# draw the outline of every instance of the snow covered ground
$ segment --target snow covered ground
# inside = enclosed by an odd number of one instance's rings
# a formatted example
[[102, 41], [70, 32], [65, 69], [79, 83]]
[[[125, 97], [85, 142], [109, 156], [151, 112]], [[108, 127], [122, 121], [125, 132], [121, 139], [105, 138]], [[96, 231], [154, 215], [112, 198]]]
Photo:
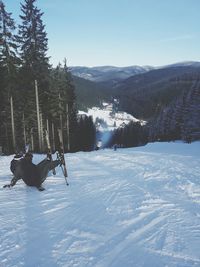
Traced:
[[[101, 109], [97, 107], [92, 107], [94, 108], [88, 109], [87, 113], [82, 111], [79, 111], [79, 115], [83, 115], [92, 116], [94, 123], [96, 120], [97, 119], [101, 119], [107, 124], [105, 125], [100, 125], [99, 128], [100, 131], [110, 131], [128, 124], [132, 121], [132, 122], [136, 122], [140, 121], [131, 115], [125, 112], [121, 112], [119, 111], [112, 114], [112, 110], [107, 109], [105, 108]], [[145, 124], [145, 121], [141, 121], [142, 124]]]
[[[44, 184], [46, 190], [42, 192], [26, 186], [21, 182], [11, 189], [3, 189], [2, 186], [10, 180], [9, 163], [12, 157], [0, 157], [0, 267], [130, 267], [168, 267], [185, 267], [200, 266], [200, 141], [192, 144], [172, 143], [157, 143], [138, 148], [111, 150], [103, 150], [87, 153], [82, 152], [66, 155], [69, 177], [69, 188], [65, 184], [60, 168], [54, 178], [51, 173]], [[34, 155], [35, 162], [39, 162], [44, 156]]]

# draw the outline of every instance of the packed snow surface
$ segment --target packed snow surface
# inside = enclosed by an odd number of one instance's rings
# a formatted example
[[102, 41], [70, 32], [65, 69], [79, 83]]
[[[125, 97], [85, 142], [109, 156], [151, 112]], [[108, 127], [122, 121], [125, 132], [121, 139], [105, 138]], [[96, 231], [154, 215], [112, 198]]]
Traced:
[[[10, 181], [9, 163], [13, 156], [0, 156], [0, 267], [130, 267], [168, 267], [196, 267], [200, 265], [200, 142], [190, 144], [176, 143], [158, 143], [136, 148], [112, 150], [101, 150], [93, 152], [82, 152], [65, 155], [69, 176], [68, 180], [70, 185], [67, 187], [60, 168], [57, 168], [57, 173], [54, 178], [51, 173], [43, 185], [47, 189], [41, 193], [36, 188], [28, 187], [21, 181], [11, 189], [3, 189], [2, 186]], [[34, 155], [34, 161], [39, 162], [45, 155]]]

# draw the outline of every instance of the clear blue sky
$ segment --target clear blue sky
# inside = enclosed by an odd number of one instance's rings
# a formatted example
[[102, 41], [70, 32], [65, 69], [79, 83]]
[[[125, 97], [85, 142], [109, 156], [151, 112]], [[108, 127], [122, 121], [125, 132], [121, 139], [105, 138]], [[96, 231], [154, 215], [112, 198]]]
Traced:
[[[49, 39], [49, 56], [51, 56], [51, 62], [54, 66], [66, 56], [69, 66], [89, 66], [112, 65], [119, 66], [142, 65], [150, 65], [157, 66], [169, 64], [182, 61], [200, 61], [200, 0], [37, 0], [37, 6], [44, 12], [43, 19]], [[20, 4], [24, 0], [4, 0], [7, 11], [12, 12], [15, 20], [19, 21]]]

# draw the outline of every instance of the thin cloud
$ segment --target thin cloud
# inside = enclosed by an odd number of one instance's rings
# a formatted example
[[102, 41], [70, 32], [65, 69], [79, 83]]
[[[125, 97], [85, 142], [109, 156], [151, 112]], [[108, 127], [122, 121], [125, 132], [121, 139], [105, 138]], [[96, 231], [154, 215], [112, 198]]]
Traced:
[[195, 35], [185, 34], [187, 35], [183, 35], [172, 37], [166, 38], [159, 41], [161, 42], [173, 42], [186, 40], [190, 40], [195, 38]]

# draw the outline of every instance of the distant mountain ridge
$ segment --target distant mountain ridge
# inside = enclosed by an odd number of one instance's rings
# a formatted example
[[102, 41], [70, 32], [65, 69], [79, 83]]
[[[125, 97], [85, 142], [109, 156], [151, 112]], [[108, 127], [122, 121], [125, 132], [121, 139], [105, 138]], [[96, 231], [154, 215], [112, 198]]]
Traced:
[[158, 68], [162, 68], [177, 67], [190, 67], [188, 66], [193, 67], [200, 67], [200, 62], [198, 61], [182, 61], [184, 62], [179, 62], [172, 64], [166, 65], [162, 67], [158, 67]]
[[114, 84], [120, 81], [128, 78], [135, 75], [146, 72], [153, 69], [153, 67], [149, 66], [133, 66], [123, 67], [107, 66], [91, 67], [87, 67], [77, 66], [75, 67], [70, 67], [70, 70], [73, 75], [88, 80], [96, 82], [107, 82], [109, 81]]
[[125, 80], [133, 76], [151, 71], [151, 70], [155, 70], [168, 68], [175, 67], [200, 67], [200, 62], [196, 61], [185, 61], [167, 65], [154, 67], [155, 66], [142, 66], [136, 65], [124, 67], [110, 66], [98, 66], [94, 67], [78, 66], [74, 66], [70, 67], [70, 70], [73, 75], [81, 78], [95, 82], [104, 83], [110, 84], [115, 86], [119, 81]]

